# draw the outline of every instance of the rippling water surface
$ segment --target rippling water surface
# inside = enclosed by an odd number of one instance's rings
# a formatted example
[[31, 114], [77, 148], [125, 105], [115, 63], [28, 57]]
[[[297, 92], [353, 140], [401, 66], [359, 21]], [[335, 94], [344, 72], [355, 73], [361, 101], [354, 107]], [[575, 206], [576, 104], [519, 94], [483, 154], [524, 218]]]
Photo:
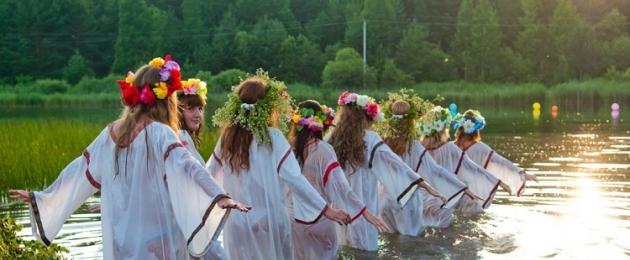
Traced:
[[[513, 197], [499, 191], [492, 206], [483, 214], [475, 216], [458, 216], [453, 226], [447, 229], [428, 229], [422, 237], [411, 237], [395, 235], [381, 236], [379, 252], [369, 253], [344, 248], [341, 254], [342, 258], [422, 259], [427, 258], [465, 259], [474, 258], [492, 259], [501, 258], [619, 259], [630, 258], [630, 125], [623, 120], [613, 120], [603, 113], [588, 116], [569, 114], [556, 119], [546, 118], [535, 120], [525, 111], [487, 115], [488, 125], [483, 133], [483, 140], [497, 151], [532, 173], [538, 175], [540, 183], [529, 183], [523, 197]], [[73, 258], [99, 258], [101, 249], [100, 215], [87, 213], [85, 205], [67, 221], [55, 242], [69, 248]], [[29, 236], [30, 229], [25, 207], [9, 202], [3, 196], [0, 215], [11, 215], [25, 226], [20, 235]], [[95, 203], [99, 198], [92, 198], [87, 203]]]

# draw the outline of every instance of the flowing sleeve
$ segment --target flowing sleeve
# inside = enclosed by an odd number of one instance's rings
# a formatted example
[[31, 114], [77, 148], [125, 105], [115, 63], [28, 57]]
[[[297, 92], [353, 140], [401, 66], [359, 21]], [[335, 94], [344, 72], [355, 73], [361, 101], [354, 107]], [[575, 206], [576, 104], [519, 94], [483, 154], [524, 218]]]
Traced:
[[323, 163], [320, 168], [325, 170], [322, 176], [322, 184], [324, 188], [324, 191], [331, 200], [334, 207], [343, 209], [349, 213], [352, 217], [352, 221], [358, 219], [366, 209], [366, 205], [362, 202], [352, 190], [338, 161], [334, 152], [332, 149], [326, 149], [326, 156], [322, 157], [325, 158], [319, 162]]
[[291, 192], [293, 211], [293, 215], [297, 223], [308, 224], [313, 224], [322, 216], [327, 207], [325, 200], [320, 195], [311, 185], [305, 177], [301, 174], [301, 170], [297, 161], [288, 142], [277, 129], [271, 129], [274, 158], [278, 159], [277, 170], [279, 177]]
[[164, 128], [160, 129], [162, 138], [159, 143], [159, 154], [163, 157], [165, 168], [165, 179], [168, 189], [176, 220], [182, 232], [187, 239], [187, 246], [189, 253], [193, 256], [202, 256], [212, 241], [217, 239], [231, 209], [220, 208], [216, 204], [220, 199], [228, 197], [202, 164], [195, 158], [190, 153], [171, 130]]
[[462, 181], [468, 185], [468, 187], [471, 191], [484, 199], [481, 206], [485, 209], [489, 207], [500, 183], [499, 179], [472, 161], [464, 152], [460, 150], [460, 158], [455, 172]]
[[417, 189], [417, 184], [423, 181], [422, 177], [414, 171], [396, 154], [385, 144], [383, 142], [382, 145], [377, 144], [373, 150], [372, 155], [370, 155], [369, 165], [372, 169], [371, 171], [381, 183], [388, 194], [395, 196], [398, 203], [404, 207]]
[[50, 245], [51, 241], [56, 237], [66, 219], [79, 208], [84, 201], [95, 193], [100, 189], [101, 174], [96, 167], [90, 165], [90, 160], [94, 161], [98, 160], [98, 151], [102, 148], [102, 144], [108, 136], [108, 132], [106, 128], [87, 148], [82, 155], [75, 159], [63, 169], [52, 185], [40, 192], [31, 192], [31, 199], [29, 207], [32, 230], [33, 235], [40, 241], [46, 245]]
[[520, 196], [524, 190], [525, 184], [525, 176], [522, 172], [522, 169], [516, 166], [510, 161], [499, 154], [491, 150], [487, 157], [485, 162], [484, 167], [488, 171], [500, 179], [504, 183], [511, 187], [512, 191], [515, 191], [517, 196]]
[[448, 202], [442, 205], [443, 208], [452, 208], [459, 200], [467, 188], [466, 184], [461, 181], [452, 173], [438, 165], [428, 152], [425, 153], [420, 162], [419, 172], [422, 177], [429, 182], [432, 186], [446, 197], [448, 198]]

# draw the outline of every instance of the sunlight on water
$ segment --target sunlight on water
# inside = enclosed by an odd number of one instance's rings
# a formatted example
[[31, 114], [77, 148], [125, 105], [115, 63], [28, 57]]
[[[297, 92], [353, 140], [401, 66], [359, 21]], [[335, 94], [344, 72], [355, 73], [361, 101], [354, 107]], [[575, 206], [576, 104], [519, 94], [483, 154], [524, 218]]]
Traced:
[[[482, 139], [501, 154], [529, 172], [538, 176], [540, 183], [528, 183], [524, 195], [519, 197], [510, 196], [502, 191], [498, 192], [493, 204], [485, 213], [478, 216], [457, 216], [454, 225], [447, 229], [428, 229], [420, 238], [395, 235], [381, 235], [378, 252], [366, 252], [344, 248], [341, 253], [341, 258], [366, 259], [535, 259], [543, 258], [562, 259], [630, 259], [630, 135], [628, 123], [608, 124], [600, 122], [540, 122], [529, 125], [514, 125], [508, 121], [492, 121], [492, 117], [487, 117], [490, 123]], [[70, 249], [72, 258], [99, 258], [101, 249], [100, 215], [87, 212], [85, 205], [67, 221], [55, 241]], [[29, 219], [24, 207], [8, 201], [0, 195], [0, 213], [14, 216], [19, 223], [27, 227], [19, 235], [30, 237]], [[98, 198], [91, 198], [88, 203], [98, 202]]]

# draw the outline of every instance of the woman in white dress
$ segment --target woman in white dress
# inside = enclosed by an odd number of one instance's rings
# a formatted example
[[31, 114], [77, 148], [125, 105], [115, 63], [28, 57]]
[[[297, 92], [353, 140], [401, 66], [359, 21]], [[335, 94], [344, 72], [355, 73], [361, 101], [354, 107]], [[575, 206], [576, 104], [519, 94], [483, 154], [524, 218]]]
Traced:
[[429, 183], [448, 198], [448, 202], [444, 203], [437, 198], [428, 194], [425, 190], [421, 190], [411, 201], [416, 206], [408, 206], [403, 208], [397, 207], [395, 201], [391, 200], [382, 201], [382, 206], [381, 214], [390, 227], [394, 227], [401, 234], [416, 236], [420, 234], [424, 228], [422, 224], [429, 227], [442, 228], [448, 227], [452, 223], [453, 217], [452, 207], [457, 204], [462, 195], [475, 196], [466, 188], [468, 187], [454, 175], [438, 165], [427, 152], [418, 140], [418, 132], [416, 128], [416, 122], [419, 117], [433, 107], [432, 103], [424, 100], [417, 96], [410, 90], [402, 90], [398, 93], [389, 93], [389, 98], [383, 104], [385, 119], [377, 124], [376, 130], [383, 138], [386, 144], [410, 167]]
[[[414, 196], [418, 186], [423, 188], [433, 195], [438, 197], [446, 203], [447, 199], [427, 183], [384, 143], [380, 136], [370, 128], [375, 121], [382, 119], [382, 114], [377, 103], [370, 97], [345, 91], [339, 98], [338, 103], [341, 107], [339, 115], [336, 119], [336, 127], [327, 139], [334, 149], [340, 164], [346, 175], [352, 189], [361, 201], [365, 203], [371, 212], [378, 212], [379, 197], [385, 196], [389, 199], [396, 201], [398, 207], [404, 208]], [[371, 251], [377, 250], [378, 234], [376, 228], [364, 219], [358, 219], [347, 226], [341, 227], [341, 243], [356, 248]], [[384, 191], [379, 193], [378, 183], [382, 185]], [[422, 205], [412, 205], [421, 209]]]
[[302, 174], [298, 163], [287, 140], [279, 129], [285, 129], [290, 115], [290, 99], [284, 90], [284, 84], [269, 78], [265, 72], [258, 71], [257, 75], [249, 78], [240, 83], [229, 96], [225, 105], [217, 111], [213, 119], [214, 123], [222, 127], [222, 133], [211, 157], [207, 163], [207, 167], [230, 195], [253, 206], [253, 210], [246, 215], [233, 216], [226, 222], [223, 237], [224, 246], [230, 259], [293, 259], [293, 252], [291, 234], [291, 223], [285, 199], [285, 189], [291, 190], [292, 198], [292, 216], [296, 221], [309, 222], [315, 221], [323, 216], [342, 224], [350, 223], [351, 217], [346, 212], [332, 208], [309, 183]]
[[485, 119], [477, 110], [467, 110], [463, 115], [459, 115], [454, 119], [453, 124], [455, 131], [455, 139], [454, 143], [473, 161], [501, 180], [501, 182], [507, 184], [515, 194], [514, 195], [519, 196], [524, 192], [526, 181], [531, 180], [537, 181], [536, 175], [527, 174], [524, 169], [516, 166], [510, 161], [495, 151], [485, 143], [481, 142], [481, 130], [485, 127], [486, 123]]
[[53, 240], [65, 221], [88, 197], [101, 190], [101, 215], [104, 259], [182, 259], [191, 256], [202, 256], [220, 232], [231, 207], [247, 212], [249, 207], [232, 200], [214, 180], [205, 169], [181, 144], [178, 135], [177, 99], [171, 94], [181, 88], [179, 65], [168, 56], [164, 59], [157, 57], [134, 73], [129, 73], [127, 78], [119, 81], [124, 110], [120, 118], [106, 127], [84, 152], [63, 170], [53, 184], [43, 191], [29, 193], [23, 190], [10, 190], [10, 196], [29, 204], [33, 235], [40, 241], [48, 245]]
[[[332, 146], [322, 140], [323, 134], [332, 124], [334, 117], [334, 110], [320, 105], [317, 101], [308, 100], [298, 104], [298, 109], [292, 116], [292, 125], [290, 133], [290, 142], [302, 169], [302, 173], [311, 184], [327, 202], [350, 213], [352, 222], [363, 217], [381, 232], [388, 231], [385, 223], [366, 209], [366, 205], [362, 202], [352, 190], [338, 162]], [[335, 222], [321, 218], [315, 222], [307, 223], [295, 221], [292, 224], [295, 259], [337, 259], [338, 241]]]
[[463, 213], [479, 213], [489, 207], [499, 186], [510, 193], [510, 188], [493, 175], [476, 164], [466, 156], [466, 154], [454, 144], [448, 141], [448, 128], [452, 118], [449, 111], [437, 105], [421, 118], [419, 125], [422, 144], [429, 152], [432, 157], [439, 165], [458, 177], [462, 182], [466, 184], [471, 191], [480, 197], [463, 196], [455, 207]]

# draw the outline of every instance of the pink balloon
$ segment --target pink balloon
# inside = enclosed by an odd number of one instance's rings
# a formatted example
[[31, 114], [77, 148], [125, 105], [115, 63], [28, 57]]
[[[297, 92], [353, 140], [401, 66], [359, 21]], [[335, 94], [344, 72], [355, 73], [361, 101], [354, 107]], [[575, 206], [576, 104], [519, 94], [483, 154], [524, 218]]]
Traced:
[[618, 103], [614, 103], [611, 105], [611, 109], [614, 111], [617, 111], [621, 108], [620, 107]]

